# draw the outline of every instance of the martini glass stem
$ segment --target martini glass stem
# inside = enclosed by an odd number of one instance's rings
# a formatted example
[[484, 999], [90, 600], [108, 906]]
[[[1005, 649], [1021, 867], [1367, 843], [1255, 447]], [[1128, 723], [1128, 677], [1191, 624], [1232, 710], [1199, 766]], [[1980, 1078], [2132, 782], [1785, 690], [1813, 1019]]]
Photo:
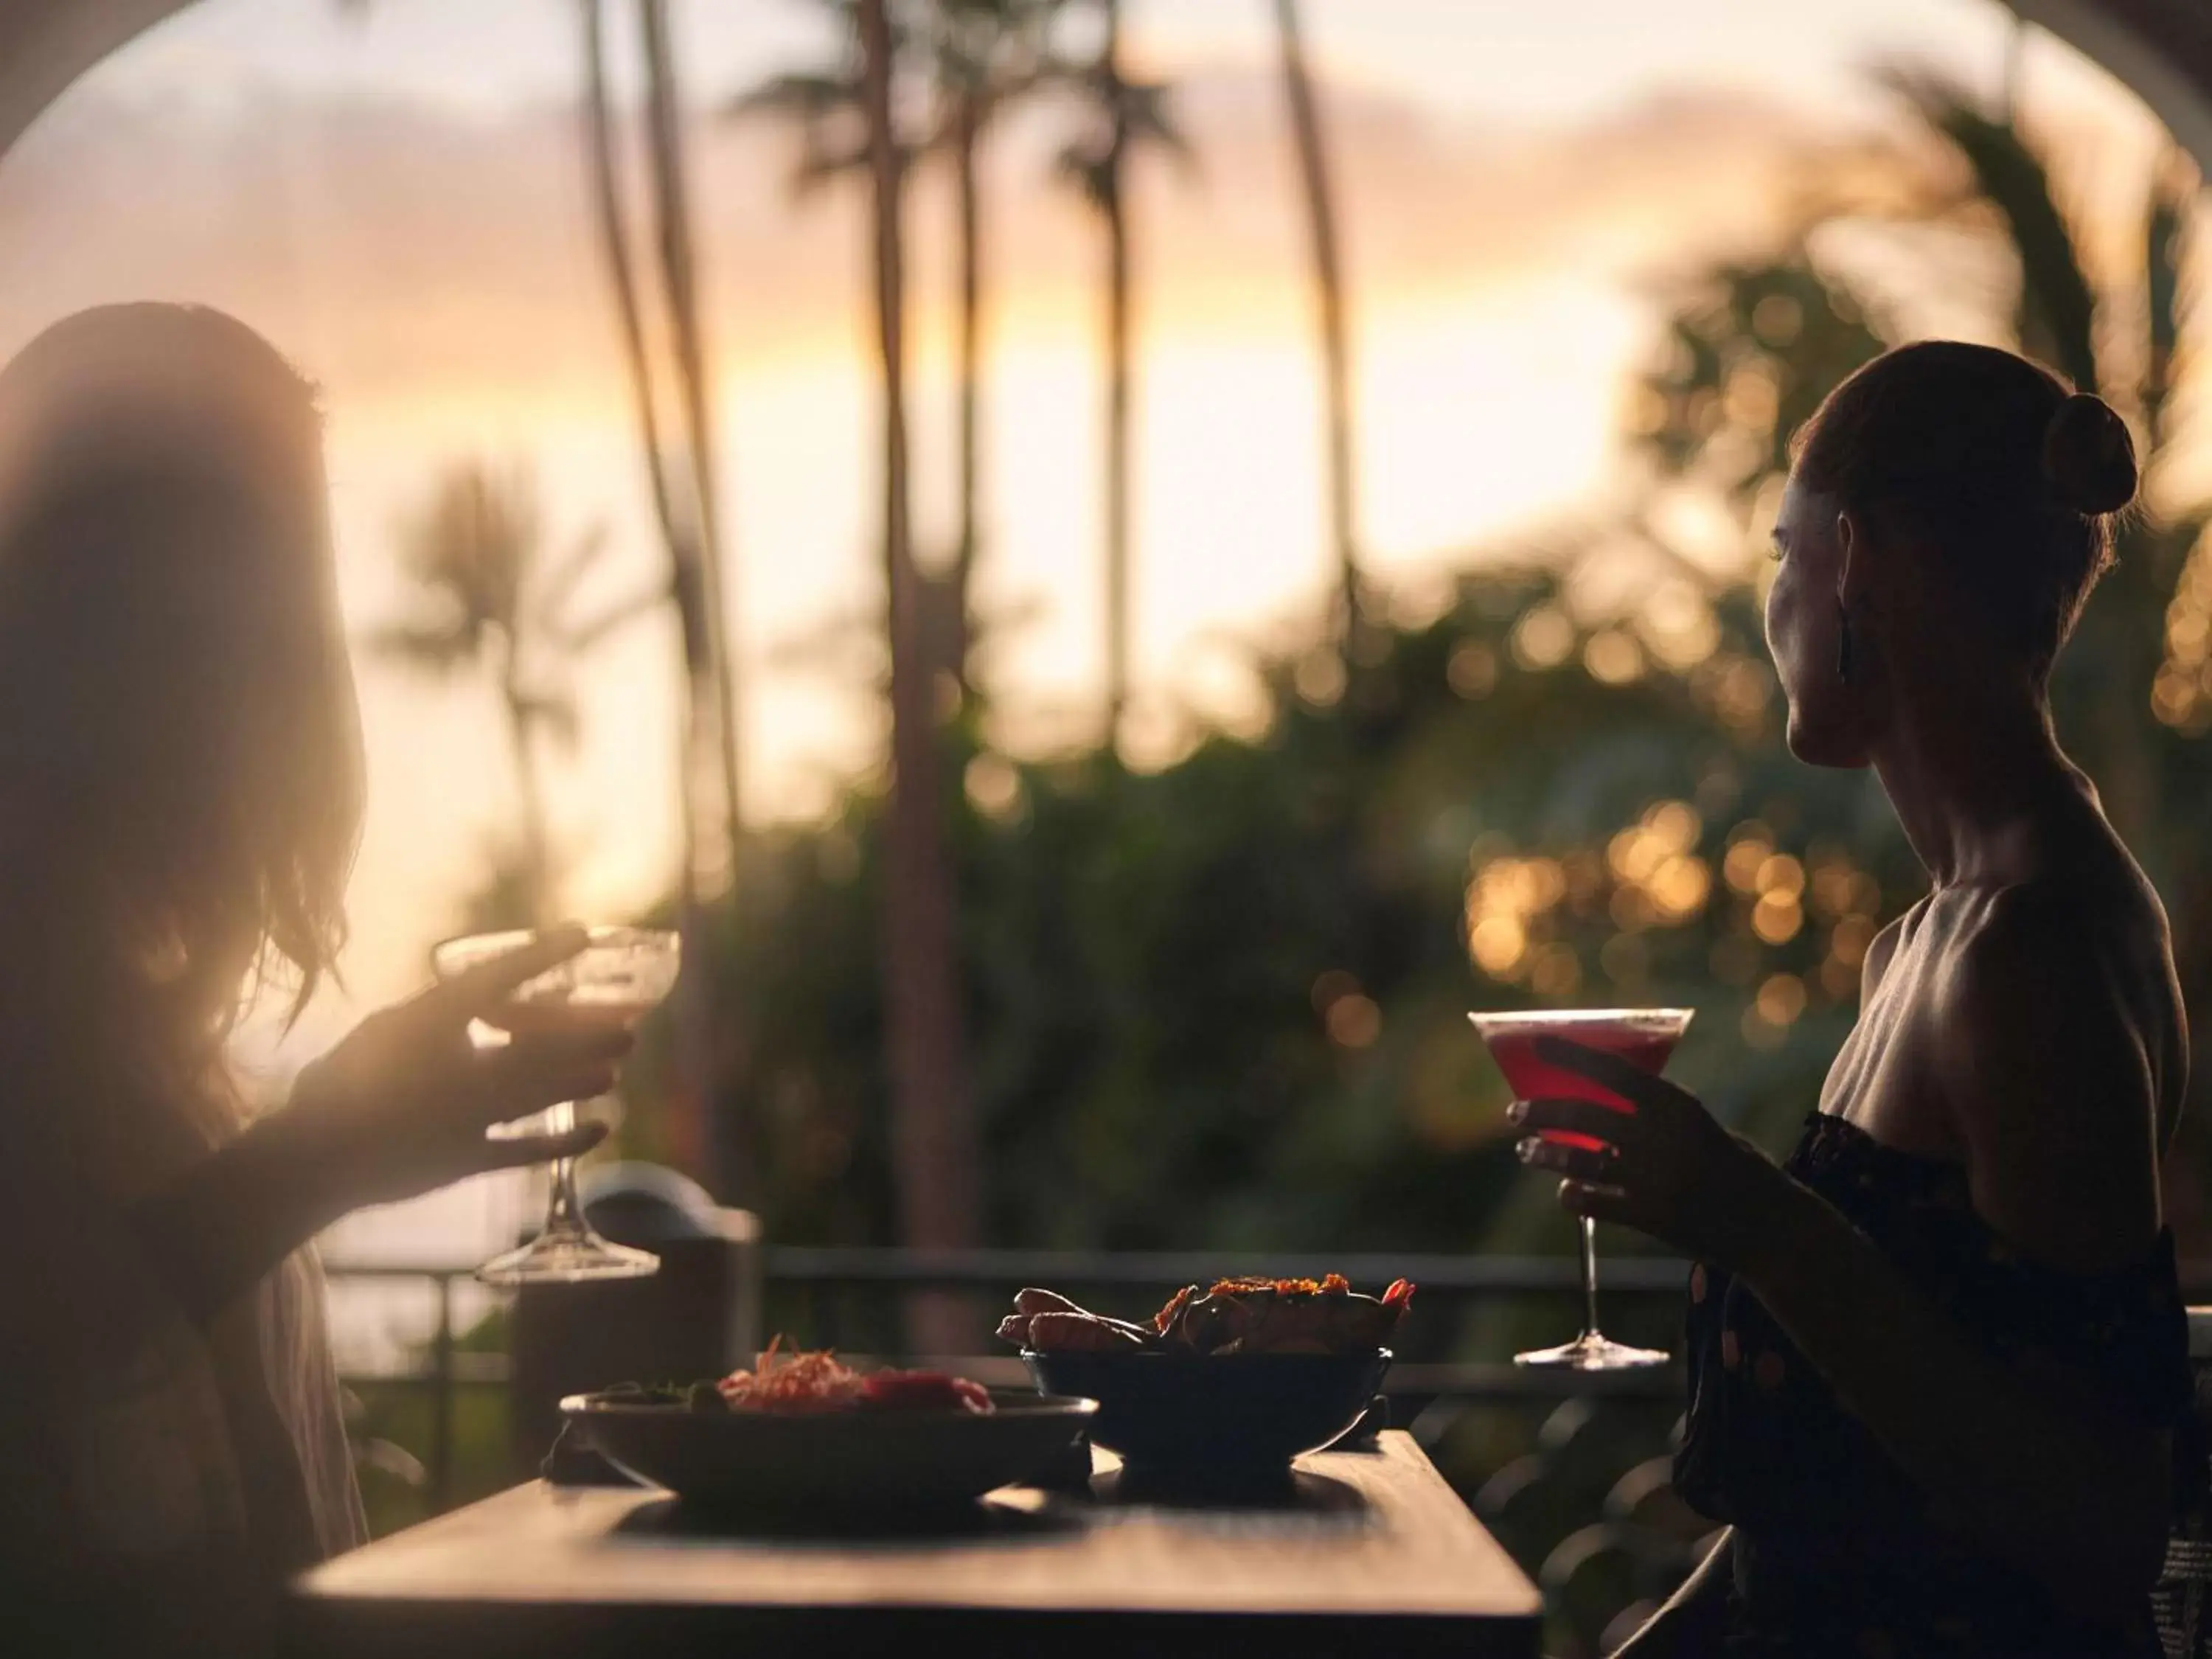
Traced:
[[1597, 1285], [1594, 1221], [1588, 1216], [1580, 1218], [1579, 1252], [1584, 1306], [1583, 1336], [1586, 1341], [1598, 1339]]
[[[575, 1160], [570, 1156], [556, 1159], [552, 1164], [547, 1215], [544, 1231], [546, 1235], [565, 1237], [580, 1237], [585, 1231], [575, 1180]], [[553, 1106], [546, 1114], [547, 1131], [553, 1135], [565, 1135], [575, 1127], [575, 1103], [569, 1102]]]

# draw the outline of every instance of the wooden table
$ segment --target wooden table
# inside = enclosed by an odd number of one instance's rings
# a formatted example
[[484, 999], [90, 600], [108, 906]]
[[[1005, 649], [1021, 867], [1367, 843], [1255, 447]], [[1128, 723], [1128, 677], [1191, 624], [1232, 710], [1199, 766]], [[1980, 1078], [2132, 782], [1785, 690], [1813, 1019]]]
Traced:
[[1446, 1654], [1462, 1659], [1534, 1659], [1540, 1607], [1536, 1591], [1403, 1432], [1384, 1432], [1370, 1448], [1302, 1458], [1285, 1492], [1261, 1500], [1167, 1502], [1127, 1492], [1111, 1455], [1098, 1452], [1089, 1493], [1007, 1488], [992, 1495], [957, 1531], [876, 1536], [740, 1534], [688, 1519], [665, 1494], [640, 1488], [520, 1486], [322, 1565], [297, 1582], [290, 1605], [288, 1651], [301, 1659], [622, 1656], [825, 1656], [1018, 1653], [1054, 1659], [1094, 1654], [1136, 1658]]

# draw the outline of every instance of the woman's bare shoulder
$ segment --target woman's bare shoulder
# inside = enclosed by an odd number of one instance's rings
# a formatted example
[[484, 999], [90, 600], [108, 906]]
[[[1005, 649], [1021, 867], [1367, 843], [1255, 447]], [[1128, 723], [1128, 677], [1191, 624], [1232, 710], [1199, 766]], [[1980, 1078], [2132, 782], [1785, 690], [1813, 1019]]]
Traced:
[[2060, 1021], [2063, 1028], [2046, 1040], [2063, 1044], [2070, 1033], [2094, 1039], [2100, 1025], [2130, 1029], [2153, 1053], [2160, 1047], [2154, 1026], [2178, 1016], [2168, 924], [2163, 908], [2147, 880], [2130, 864], [2057, 872], [1987, 889], [1954, 914], [1946, 944], [1950, 1009], [1972, 1028], [2016, 1029], [2015, 1021], [2039, 1017]]
[[1978, 1210], [2027, 1255], [2077, 1269], [2109, 1266], [2137, 1254], [2158, 1225], [2155, 1174], [2160, 1123], [2185, 1061], [2162, 912], [2146, 884], [2063, 873], [2007, 885], [1978, 896], [1949, 940], [1936, 1065], [1953, 1124], [1968, 1147]]

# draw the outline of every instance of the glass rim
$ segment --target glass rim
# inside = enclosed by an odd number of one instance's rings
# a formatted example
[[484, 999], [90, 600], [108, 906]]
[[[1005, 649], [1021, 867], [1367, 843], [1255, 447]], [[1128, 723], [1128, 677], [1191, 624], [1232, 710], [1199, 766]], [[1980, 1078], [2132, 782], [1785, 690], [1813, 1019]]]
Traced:
[[[429, 958], [434, 971], [442, 972], [447, 957], [468, 946], [469, 966], [521, 949], [562, 924], [553, 924], [547, 927], [489, 930], [456, 934], [439, 940], [430, 947]], [[585, 924], [586, 949], [606, 945], [640, 945], [665, 941], [670, 947], [680, 949], [681, 933], [678, 929], [649, 927], [627, 924]]]
[[1601, 1008], [1468, 1012], [1468, 1018], [1479, 1033], [1519, 1029], [1561, 1029], [1598, 1024], [1671, 1028], [1678, 1034], [1690, 1024], [1695, 1015], [1695, 1009], [1676, 1007]]

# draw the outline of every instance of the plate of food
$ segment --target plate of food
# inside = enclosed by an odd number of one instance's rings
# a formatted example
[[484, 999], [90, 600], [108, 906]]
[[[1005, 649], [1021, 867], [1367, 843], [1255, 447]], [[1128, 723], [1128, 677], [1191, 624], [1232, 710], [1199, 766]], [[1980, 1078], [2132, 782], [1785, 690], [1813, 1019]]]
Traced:
[[1224, 1279], [1206, 1289], [1185, 1286], [1147, 1322], [1127, 1322], [1095, 1313], [1049, 1290], [1024, 1289], [999, 1331], [1016, 1345], [1042, 1395], [1085, 1397], [1099, 1402], [1090, 1438], [1134, 1466], [1169, 1472], [1267, 1471], [1336, 1442], [1359, 1421], [1377, 1392], [1393, 1358], [1388, 1344], [1410, 1304], [1414, 1286], [1401, 1279], [1378, 1297], [1357, 1293], [1341, 1275], [1317, 1279]]
[[786, 1352], [778, 1341], [750, 1370], [684, 1386], [626, 1386], [563, 1399], [561, 1409], [571, 1431], [622, 1471], [696, 1504], [720, 1508], [842, 1510], [955, 1504], [1036, 1474], [1074, 1446], [1097, 1409], [1092, 1401], [987, 1389], [970, 1380], [936, 1371], [854, 1370], [829, 1352]]

